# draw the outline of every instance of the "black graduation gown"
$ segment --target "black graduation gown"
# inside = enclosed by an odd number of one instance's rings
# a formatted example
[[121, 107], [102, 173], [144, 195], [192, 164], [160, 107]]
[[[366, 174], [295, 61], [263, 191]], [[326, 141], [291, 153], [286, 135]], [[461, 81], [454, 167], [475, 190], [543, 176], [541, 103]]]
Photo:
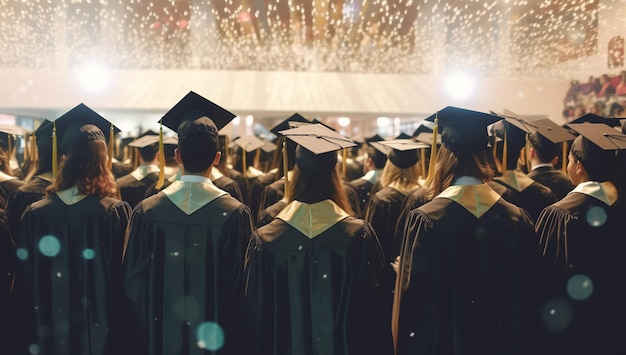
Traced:
[[5, 210], [0, 209], [0, 342], [3, 354], [17, 354], [16, 343], [15, 325], [14, 322], [16, 318], [14, 303], [11, 296], [11, 284], [12, 286], [15, 270], [15, 245], [9, 229], [8, 217]]
[[122, 200], [128, 202], [133, 209], [140, 201], [144, 199], [149, 188], [159, 180], [159, 172], [152, 172], [143, 177], [141, 180], [137, 180], [133, 175], [128, 174], [117, 179], [116, 182], [119, 188]]
[[[365, 179], [360, 178], [350, 181], [349, 183], [355, 190], [357, 194], [359, 200], [359, 204], [361, 208], [361, 211], [365, 211], [368, 202], [371, 196], [371, 192], [374, 185], [373, 183]], [[358, 217], [363, 217], [362, 215]]]
[[253, 217], [257, 219], [259, 215], [259, 209], [260, 207], [262, 194], [265, 188], [272, 183], [277, 180], [277, 173], [271, 171], [260, 176], [255, 179], [250, 183], [249, 194], [249, 202], [248, 206], [250, 207]]
[[[400, 249], [393, 249], [393, 245], [401, 246], [402, 230], [396, 231], [397, 222], [402, 210], [403, 203], [407, 195], [414, 192], [414, 190], [406, 194], [389, 186], [387, 186], [375, 193], [371, 198], [365, 212], [365, 218], [373, 227], [379, 239], [384, 252], [385, 257], [388, 262], [394, 261], [398, 254]], [[415, 190], [422, 190], [420, 188]]]
[[558, 202], [544, 209], [536, 225], [536, 230], [541, 239], [540, 245], [544, 256], [540, 276], [541, 284], [538, 290], [541, 294], [541, 317], [536, 328], [542, 332], [538, 338], [540, 347], [532, 353], [538, 354], [566, 354], [570, 355], [597, 354], [609, 355], [626, 354], [626, 344], [623, 339], [626, 332], [626, 260], [623, 255], [626, 248], [625, 228], [626, 209], [603, 199], [603, 195], [617, 197], [603, 189], [596, 199], [579, 187]]
[[127, 164], [117, 161], [113, 161], [112, 164], [111, 171], [116, 179], [124, 176], [128, 174], [133, 170], [131, 166]]
[[20, 186], [24, 185], [24, 182], [15, 178], [11, 178], [0, 182], [0, 209], [6, 209], [9, 201], [15, 192]]
[[246, 341], [250, 344], [247, 354], [352, 355], [384, 355], [392, 353], [389, 323], [389, 286], [385, 285], [383, 275], [385, 262], [375, 234], [367, 222], [349, 216], [333, 203], [328, 200], [310, 205], [294, 201], [274, 220], [254, 233], [248, 249], [246, 267]]
[[259, 216], [257, 223], [257, 228], [269, 224], [287, 205], [287, 201], [281, 200], [270, 206], [264, 210], [262, 212]]
[[[526, 315], [525, 294], [532, 289], [531, 278], [538, 255], [536, 238], [531, 220], [525, 211], [507, 202], [486, 185], [454, 186], [443, 192], [448, 193], [461, 188], [463, 198], [443, 198], [439, 196], [409, 213], [400, 258], [400, 268], [396, 283], [392, 327], [396, 331], [398, 355], [411, 354], [481, 355], [526, 354], [521, 349], [528, 320], [522, 319]], [[477, 213], [471, 212], [455, 200], [461, 202]], [[473, 203], [480, 207], [471, 208]]]
[[551, 189], [556, 196], [558, 200], [564, 198], [575, 187], [571, 181], [567, 174], [550, 166], [541, 166], [533, 170], [527, 174], [530, 178]]
[[233, 197], [239, 201], [243, 203], [242, 191], [240, 189], [239, 185], [232, 179], [226, 176], [222, 175], [212, 181], [215, 185], [215, 186], [224, 191], [228, 193]]
[[249, 185], [244, 175], [236, 170], [231, 168], [227, 168], [224, 175], [228, 177], [234, 181], [238, 185], [241, 194], [242, 202], [250, 207], [250, 191]]
[[55, 194], [28, 206], [23, 215], [18, 244], [18, 266], [15, 285], [15, 292], [19, 308], [19, 315], [25, 337], [23, 345], [24, 354], [31, 344], [38, 346], [39, 354], [120, 354], [123, 347], [122, 293], [121, 260], [124, 236], [130, 213], [130, 206], [125, 202], [109, 197], [88, 196], [74, 204], [68, 205]]
[[19, 239], [19, 230], [20, 220], [24, 211], [29, 205], [42, 199], [46, 196], [46, 189], [52, 182], [49, 178], [45, 178], [41, 176], [37, 175], [28, 182], [18, 188], [10, 199], [7, 208], [11, 232], [15, 239]]
[[[204, 205], [190, 214], [185, 213], [165, 195], [166, 190], [144, 200], [134, 209], [128, 233], [123, 264], [125, 287], [132, 328], [130, 332], [134, 340], [134, 354], [144, 355], [175, 354], [206, 354], [202, 346], [208, 349], [217, 348], [221, 340], [198, 338], [198, 332], [218, 326], [223, 336], [223, 346], [215, 354], [242, 354], [241, 347], [245, 340], [241, 335], [242, 322], [241, 309], [243, 298], [243, 269], [245, 250], [252, 231], [252, 221], [248, 207], [227, 194], [218, 197], [202, 198]], [[179, 181], [171, 184], [183, 184]]]
[[508, 201], [526, 210], [531, 217], [533, 221], [536, 221], [543, 208], [557, 201], [556, 195], [547, 187], [531, 179], [523, 173], [516, 171], [507, 171], [501, 176], [494, 179], [493, 181], [500, 184], [510, 190], [513, 196]]

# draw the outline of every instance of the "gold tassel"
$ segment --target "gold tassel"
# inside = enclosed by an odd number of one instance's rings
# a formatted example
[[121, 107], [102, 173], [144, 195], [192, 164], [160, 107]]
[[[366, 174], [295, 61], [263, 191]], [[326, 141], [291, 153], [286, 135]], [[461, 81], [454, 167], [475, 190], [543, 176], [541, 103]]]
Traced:
[[30, 154], [29, 147], [30, 149], [29, 142], [30, 142], [28, 133], [25, 133], [23, 137], [24, 137], [24, 141], [23, 160], [22, 160], [25, 164], [29, 159]]
[[287, 137], [283, 142], [282, 152], [283, 160], [284, 181], [284, 187], [285, 197], [287, 194], [289, 181], [288, 174], [288, 166], [289, 168], [288, 159], [288, 154], [287, 150], [286, 141]]
[[52, 177], [55, 178], [57, 177], [58, 167], [57, 143], [56, 126], [56, 121], [53, 122], [52, 144]]
[[503, 145], [502, 164], [502, 173], [506, 172], [508, 170], [507, 165], [507, 155], [508, 151], [506, 123], [504, 123], [503, 127], [504, 132], [503, 133]]
[[36, 162], [38, 159], [38, 155], [36, 141], [36, 137], [35, 132], [33, 132], [30, 141], [30, 152], [29, 157], [31, 162]]
[[244, 174], [244, 178], [248, 178], [247, 169], [247, 153], [245, 149], [243, 147], [242, 150], [242, 174]]
[[347, 149], [342, 149], [342, 174], [345, 178], [347, 171]]
[[108, 156], [107, 165], [111, 170], [112, 168], [113, 149], [114, 141], [114, 137], [115, 133], [114, 132], [114, 127], [112, 123], [110, 126], [108, 152]]
[[438, 124], [438, 113], [436, 113], [435, 118], [433, 129], [433, 136], [431, 148], [431, 153], [430, 158], [428, 175], [428, 179], [430, 179], [434, 178], [436, 158], [437, 154], [437, 146]]
[[423, 148], [420, 150], [421, 156], [420, 158], [421, 162], [421, 172], [422, 178], [425, 180], [427, 178], [426, 173], [427, 175], [426, 166], [426, 160], [425, 162], [426, 157], [426, 153], [425, 148]]
[[566, 141], [565, 140], [562, 144], [562, 163], [561, 161], [562, 167], [562, 171], [567, 174], [567, 170], [568, 146], [568, 142]]
[[156, 187], [157, 190], [159, 190], [163, 187], [165, 180], [165, 159], [163, 139], [163, 135], [162, 120], [161, 121], [159, 135], [159, 150], [158, 154], [159, 158], [159, 178]]

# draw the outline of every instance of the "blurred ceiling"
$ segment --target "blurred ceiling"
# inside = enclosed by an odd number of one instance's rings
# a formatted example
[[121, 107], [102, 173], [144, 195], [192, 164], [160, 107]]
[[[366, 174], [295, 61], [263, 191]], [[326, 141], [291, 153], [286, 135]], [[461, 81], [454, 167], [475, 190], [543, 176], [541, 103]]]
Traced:
[[115, 69], [188, 69], [375, 73], [435, 75], [455, 70], [470, 70], [477, 76], [531, 76], [539, 69], [572, 59], [593, 55], [598, 49], [598, 13], [603, 5], [599, 0], [458, 0], [448, 1], [426, 0], [176, 0], [0, 0], [0, 68], [73, 68], [87, 62], [97, 61]]

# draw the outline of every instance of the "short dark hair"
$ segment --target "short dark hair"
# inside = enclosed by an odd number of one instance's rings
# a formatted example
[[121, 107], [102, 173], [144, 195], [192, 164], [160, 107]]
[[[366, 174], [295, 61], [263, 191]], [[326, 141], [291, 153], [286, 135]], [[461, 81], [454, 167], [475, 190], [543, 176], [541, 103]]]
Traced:
[[543, 163], [548, 163], [552, 161], [559, 153], [558, 149], [560, 149], [558, 145], [550, 141], [541, 135], [536, 133], [528, 135], [529, 139], [528, 140], [530, 144], [537, 154], [538, 159]]
[[219, 148], [219, 143], [216, 135], [199, 133], [195, 134], [190, 134], [179, 140], [178, 145], [178, 149], [180, 152], [182, 164], [186, 172], [197, 173], [206, 171], [212, 165]]
[[150, 162], [154, 160], [158, 151], [158, 145], [157, 143], [141, 148], [138, 149], [139, 156], [140, 156], [142, 160], [146, 162]]
[[387, 161], [387, 156], [376, 149], [370, 145], [366, 145], [365, 150], [365, 152], [372, 161], [373, 162], [376, 169], [383, 169]]

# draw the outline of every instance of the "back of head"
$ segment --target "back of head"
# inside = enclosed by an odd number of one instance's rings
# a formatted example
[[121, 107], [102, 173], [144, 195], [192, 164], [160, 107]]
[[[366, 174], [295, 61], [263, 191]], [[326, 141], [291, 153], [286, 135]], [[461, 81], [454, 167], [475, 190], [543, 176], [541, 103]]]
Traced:
[[528, 135], [528, 140], [531, 146], [536, 152], [537, 156], [541, 163], [550, 163], [554, 158], [558, 156], [559, 152], [559, 146], [546, 138], [540, 134], [533, 133]]
[[178, 149], [180, 152], [182, 164], [186, 172], [195, 173], [199, 173], [204, 172], [212, 166], [219, 148], [218, 131], [216, 126], [210, 118], [204, 116], [193, 120], [182, 121], [178, 129]]

